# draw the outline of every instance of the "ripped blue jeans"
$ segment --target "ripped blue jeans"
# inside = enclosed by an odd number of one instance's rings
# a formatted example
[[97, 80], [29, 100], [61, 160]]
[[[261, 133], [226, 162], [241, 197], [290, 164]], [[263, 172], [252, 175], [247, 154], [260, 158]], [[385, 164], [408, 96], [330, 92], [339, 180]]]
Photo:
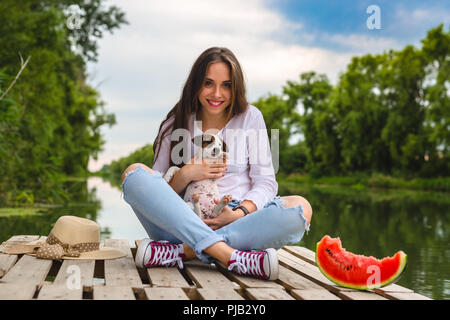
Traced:
[[[213, 257], [202, 251], [217, 242], [223, 241], [232, 248], [243, 251], [247, 250], [273, 248], [278, 249], [285, 245], [299, 242], [308, 228], [301, 205], [290, 208], [284, 208], [282, 200], [279, 196], [265, 204], [264, 208], [260, 209], [217, 230], [213, 230], [203, 222], [175, 191], [168, 184], [156, 170], [152, 173], [148, 172], [139, 165], [135, 170], [128, 172], [122, 184], [122, 189], [125, 201], [130, 205], [149, 236], [153, 240], [165, 240], [177, 244], [184, 243], [194, 250], [197, 256], [202, 262], [207, 263], [214, 261]], [[238, 205], [240, 201], [233, 201], [227, 205], [231, 207]]]

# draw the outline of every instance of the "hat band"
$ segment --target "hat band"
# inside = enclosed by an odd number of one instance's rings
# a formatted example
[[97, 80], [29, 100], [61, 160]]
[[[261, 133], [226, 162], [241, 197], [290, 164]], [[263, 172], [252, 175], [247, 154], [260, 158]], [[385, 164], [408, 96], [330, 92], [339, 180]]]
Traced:
[[59, 260], [64, 256], [75, 257], [79, 257], [82, 252], [86, 252], [95, 251], [99, 250], [100, 244], [99, 242], [91, 242], [79, 243], [72, 245], [65, 243], [61, 241], [55, 236], [50, 232], [46, 240], [46, 243], [39, 248], [36, 253], [36, 257], [40, 258], [49, 259], [55, 259]]

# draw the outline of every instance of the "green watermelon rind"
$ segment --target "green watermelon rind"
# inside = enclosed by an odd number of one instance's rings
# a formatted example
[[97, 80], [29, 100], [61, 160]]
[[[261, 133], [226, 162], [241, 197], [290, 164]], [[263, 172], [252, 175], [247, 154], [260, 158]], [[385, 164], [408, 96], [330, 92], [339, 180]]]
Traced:
[[400, 260], [401, 262], [399, 267], [396, 273], [392, 276], [383, 282], [382, 282], [377, 285], [373, 285], [367, 286], [368, 285], [361, 286], [343, 282], [336, 279], [327, 274], [325, 270], [321, 266], [318, 259], [318, 247], [320, 243], [319, 241], [316, 246], [316, 250], [315, 257], [316, 263], [319, 269], [324, 276], [332, 282], [342, 287], [360, 290], [370, 290], [380, 288], [392, 283], [399, 279], [400, 275], [402, 274], [405, 269], [407, 262], [407, 255], [402, 251], [400, 251], [401, 256]]

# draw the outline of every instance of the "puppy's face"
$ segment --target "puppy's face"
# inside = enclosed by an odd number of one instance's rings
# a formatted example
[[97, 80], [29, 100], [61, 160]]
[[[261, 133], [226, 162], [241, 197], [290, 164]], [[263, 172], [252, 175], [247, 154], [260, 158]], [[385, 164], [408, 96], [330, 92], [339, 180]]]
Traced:
[[194, 143], [202, 148], [202, 158], [223, 158], [224, 154], [226, 151], [226, 144], [217, 135], [209, 134], [203, 134], [192, 139]]

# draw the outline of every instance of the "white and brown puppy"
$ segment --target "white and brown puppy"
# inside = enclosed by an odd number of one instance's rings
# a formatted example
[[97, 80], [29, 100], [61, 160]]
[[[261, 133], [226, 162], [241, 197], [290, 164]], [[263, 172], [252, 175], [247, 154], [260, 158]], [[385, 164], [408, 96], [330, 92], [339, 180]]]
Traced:
[[[226, 195], [219, 201], [220, 196], [218, 187], [214, 179], [205, 179], [198, 181], [193, 181], [187, 186], [184, 197], [184, 200], [198, 216], [204, 219], [216, 217], [227, 204], [232, 201], [232, 195]], [[202, 163], [202, 160], [210, 159], [216, 159], [221, 161], [227, 157], [226, 144], [217, 135], [211, 134], [203, 134], [192, 139], [193, 143], [201, 148], [194, 157], [194, 163]], [[173, 176], [180, 168], [175, 166], [171, 166], [163, 177], [169, 183]]]

